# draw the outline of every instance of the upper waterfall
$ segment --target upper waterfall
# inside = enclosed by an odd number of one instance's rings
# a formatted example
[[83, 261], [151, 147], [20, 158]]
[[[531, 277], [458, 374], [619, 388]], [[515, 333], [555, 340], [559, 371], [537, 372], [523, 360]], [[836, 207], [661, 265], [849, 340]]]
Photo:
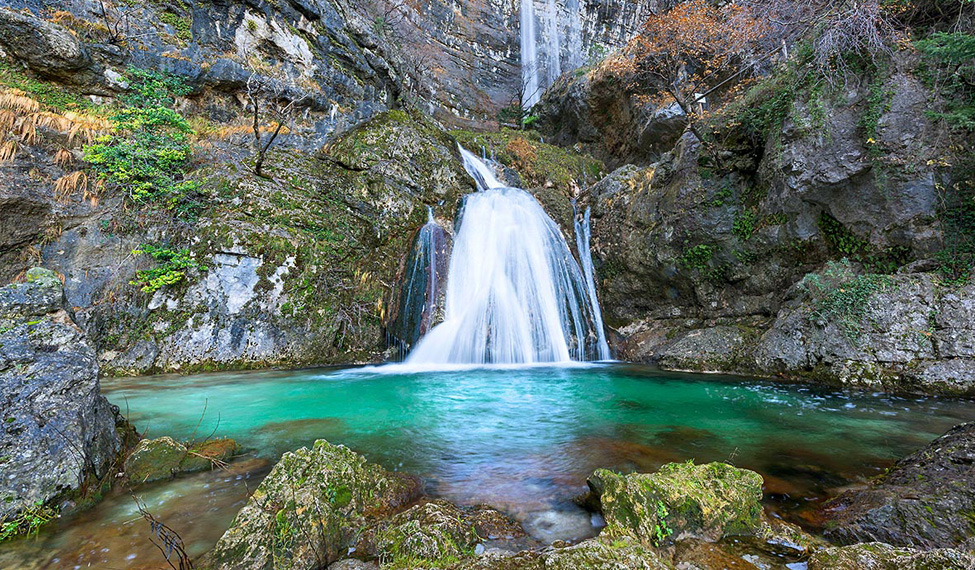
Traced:
[[503, 186], [490, 167], [471, 153], [461, 149], [465, 166], [481, 190], [466, 197], [450, 258], [445, 295], [445, 319], [422, 338], [406, 361], [410, 364], [510, 364], [553, 363], [609, 358], [602, 327], [587, 281], [558, 226], [545, 212], [537, 200], [524, 190]]

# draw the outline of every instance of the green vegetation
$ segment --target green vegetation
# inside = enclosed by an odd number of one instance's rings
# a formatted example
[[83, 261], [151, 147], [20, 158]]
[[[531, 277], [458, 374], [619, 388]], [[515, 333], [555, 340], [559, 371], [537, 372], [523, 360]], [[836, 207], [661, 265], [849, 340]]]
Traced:
[[199, 184], [183, 179], [192, 150], [187, 136], [193, 132], [186, 119], [172, 109], [175, 97], [187, 94], [190, 90], [178, 78], [160, 73], [132, 68], [128, 70], [129, 91], [120, 97], [122, 108], [111, 118], [115, 132], [98, 139], [96, 143], [85, 148], [85, 159], [91, 164], [99, 179], [125, 189], [129, 197], [136, 202], [161, 202], [171, 209], [188, 193], [199, 189]]
[[876, 274], [855, 274], [848, 260], [838, 262], [829, 262], [822, 274], [809, 274], [802, 282], [806, 289], [813, 297], [815, 306], [813, 317], [822, 322], [835, 322], [850, 341], [857, 342], [861, 336], [863, 322], [867, 315], [868, 304], [873, 295], [890, 287], [891, 283], [890, 277]]
[[673, 534], [673, 530], [667, 525], [666, 518], [669, 513], [668, 509], [663, 501], [657, 500], [656, 505], [656, 522], [652, 528], [652, 534], [651, 541], [654, 546], [659, 546], [668, 538]]
[[602, 178], [605, 173], [605, 164], [588, 155], [580, 154], [558, 147], [540, 142], [537, 134], [503, 128], [500, 132], [490, 133], [467, 131], [456, 131], [450, 132], [461, 145], [476, 153], [483, 148], [494, 154], [499, 162], [519, 172], [526, 188], [540, 188], [550, 184], [565, 192], [572, 185], [583, 187]]
[[759, 220], [757, 214], [751, 210], [743, 210], [736, 213], [735, 219], [733, 225], [732, 231], [735, 236], [744, 241], [749, 240], [757, 228]]
[[937, 90], [945, 100], [944, 110], [929, 112], [932, 117], [945, 120], [952, 127], [969, 131], [975, 130], [975, 35], [961, 32], [950, 33], [937, 32], [924, 39], [915, 42], [915, 46], [925, 56], [928, 67], [924, 74], [929, 85]]
[[24, 509], [14, 517], [8, 520], [0, 521], [0, 543], [14, 537], [22, 535], [28, 536], [36, 535], [41, 527], [56, 518], [57, 514], [56, 510], [43, 504], [43, 503], [39, 502]]
[[133, 254], [147, 254], [157, 261], [157, 266], [151, 269], [138, 271], [136, 279], [129, 284], [140, 286], [142, 293], [152, 293], [164, 287], [175, 285], [185, 279], [187, 271], [192, 270], [206, 271], [207, 268], [194, 260], [189, 249], [174, 250], [169, 248], [150, 245], [144, 245], [138, 250], [134, 250]]
[[28, 94], [46, 107], [58, 112], [64, 112], [72, 110], [90, 110], [94, 107], [90, 100], [73, 89], [61, 85], [38, 80], [29, 77], [14, 66], [4, 60], [0, 60], [0, 85], [19, 90]]
[[707, 269], [714, 255], [714, 247], [706, 244], [699, 244], [686, 250], [679, 260], [679, 264], [689, 269], [695, 269], [701, 271]]
[[189, 18], [180, 16], [169, 11], [165, 11], [159, 14], [160, 21], [172, 27], [176, 32], [176, 38], [183, 42], [189, 42], [192, 38], [192, 31], [191, 29], [192, 23]]

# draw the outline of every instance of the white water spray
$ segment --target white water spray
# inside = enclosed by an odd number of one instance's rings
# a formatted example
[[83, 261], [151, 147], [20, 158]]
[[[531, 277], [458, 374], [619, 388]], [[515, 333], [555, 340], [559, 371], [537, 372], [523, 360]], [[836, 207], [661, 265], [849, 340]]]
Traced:
[[590, 229], [590, 218], [591, 210], [587, 207], [581, 219], [576, 218], [575, 224], [577, 247], [586, 284], [592, 311], [597, 325], [596, 330], [598, 339], [597, 348], [599, 360], [609, 360], [611, 356], [604, 330], [600, 306], [598, 302], [595, 284], [594, 273], [590, 245], [591, 238]]
[[556, 223], [549, 218], [535, 198], [523, 190], [503, 186], [487, 164], [462, 148], [463, 163], [481, 190], [466, 197], [459, 228], [452, 250], [447, 279], [445, 319], [422, 338], [405, 363], [412, 365], [565, 363], [607, 357], [600, 343], [602, 325], [594, 313], [586, 281]]

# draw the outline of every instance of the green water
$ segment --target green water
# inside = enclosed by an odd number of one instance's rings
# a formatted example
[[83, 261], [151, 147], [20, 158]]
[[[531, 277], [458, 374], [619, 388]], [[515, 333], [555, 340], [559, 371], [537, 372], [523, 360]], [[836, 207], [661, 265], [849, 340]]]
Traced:
[[187, 439], [215, 434], [234, 438], [261, 457], [274, 460], [284, 452], [322, 438], [351, 447], [383, 465], [423, 476], [431, 493], [463, 503], [485, 502], [518, 513], [561, 507], [585, 488], [585, 479], [597, 466], [629, 471], [653, 469], [666, 462], [727, 460], [767, 475], [773, 505], [793, 510], [835, 488], [880, 471], [892, 460], [914, 451], [952, 426], [975, 416], [968, 403], [817, 391], [810, 388], [660, 372], [633, 365], [598, 365], [589, 367], [459, 371], [431, 373], [378, 373], [373, 369], [211, 375], [185, 378], [165, 377], [118, 381], [105, 385], [106, 396], [126, 410], [141, 431]]
[[[165, 376], [104, 381], [103, 392], [149, 437], [168, 435], [184, 440], [221, 436], [236, 438], [251, 455], [231, 465], [232, 472], [199, 474], [145, 487], [140, 492], [152, 511], [182, 534], [195, 555], [211, 547], [272, 463], [282, 453], [322, 438], [349, 446], [384, 466], [422, 476], [429, 494], [464, 504], [487, 503], [514, 515], [538, 539], [579, 538], [595, 533], [588, 515], [572, 505], [571, 498], [585, 490], [585, 478], [598, 466], [625, 471], [650, 471], [669, 461], [725, 461], [760, 472], [766, 479], [767, 507], [773, 512], [815, 530], [815, 505], [842, 487], [877, 474], [897, 458], [913, 452], [958, 423], [975, 419], [975, 407], [970, 402], [833, 392], [726, 377], [666, 373], [639, 366], [616, 364], [583, 367], [451, 371], [409, 374], [370, 369], [215, 374], [187, 377]], [[41, 538], [0, 553], [0, 568], [49, 568], [83, 566], [146, 568], [159, 566], [130, 497], [118, 495], [46, 532]]]

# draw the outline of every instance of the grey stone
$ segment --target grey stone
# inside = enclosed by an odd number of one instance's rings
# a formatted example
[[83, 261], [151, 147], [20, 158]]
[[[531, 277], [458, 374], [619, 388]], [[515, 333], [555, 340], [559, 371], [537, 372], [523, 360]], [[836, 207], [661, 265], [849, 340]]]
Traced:
[[0, 8], [0, 43], [8, 53], [23, 61], [35, 72], [45, 77], [73, 83], [77, 83], [94, 78], [92, 71], [94, 63], [84, 46], [73, 34], [63, 27], [34, 17], [16, 12], [7, 8]]
[[0, 469], [0, 520], [27, 506], [47, 502], [68, 496], [90, 478], [99, 479], [106, 476], [121, 448], [116, 430], [117, 413], [99, 392], [98, 369], [94, 351], [82, 332], [63, 309], [61, 282], [49, 273], [33, 271], [31, 282], [0, 288], [0, 299], [15, 299], [14, 303], [2, 303], [5, 321], [17, 323], [7, 330], [0, 330]]

